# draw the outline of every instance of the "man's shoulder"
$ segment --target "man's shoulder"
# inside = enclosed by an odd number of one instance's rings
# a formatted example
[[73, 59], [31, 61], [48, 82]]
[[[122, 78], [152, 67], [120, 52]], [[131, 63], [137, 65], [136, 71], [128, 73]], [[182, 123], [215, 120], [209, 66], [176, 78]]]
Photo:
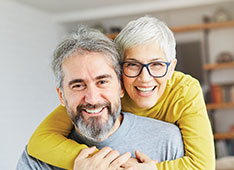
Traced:
[[[179, 127], [174, 124], [155, 119], [147, 117], [140, 116], [129, 113], [125, 113], [125, 116], [129, 118], [130, 119], [135, 119], [132, 122], [130, 130], [128, 134], [129, 139], [134, 139], [135, 143], [131, 143], [134, 147], [137, 142], [135, 141], [139, 141], [137, 145], [138, 149], [140, 146], [142, 150], [146, 151], [145, 153], [149, 154], [153, 158], [157, 159], [161, 161], [170, 160], [178, 158], [183, 156], [184, 150], [182, 137]], [[144, 141], [143, 143], [148, 145], [142, 147], [141, 145], [143, 140]], [[161, 157], [158, 157], [160, 153]]]
[[49, 165], [35, 158], [30, 156], [27, 151], [27, 145], [23, 152], [17, 164], [16, 170], [62, 170], [62, 169]]
[[134, 119], [134, 124], [136, 127], [137, 128], [141, 128], [145, 130], [155, 129], [153, 130], [157, 129], [161, 131], [161, 130], [165, 133], [171, 133], [180, 134], [180, 131], [178, 127], [174, 124], [160, 120], [143, 116], [139, 116], [131, 113], [125, 112], [124, 113], [125, 117], [127, 117], [129, 119]]

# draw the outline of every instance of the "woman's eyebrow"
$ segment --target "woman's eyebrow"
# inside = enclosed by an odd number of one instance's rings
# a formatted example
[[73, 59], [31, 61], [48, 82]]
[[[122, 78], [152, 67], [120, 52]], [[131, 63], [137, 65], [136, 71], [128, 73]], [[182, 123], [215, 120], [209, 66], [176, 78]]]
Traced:
[[[149, 61], [149, 62], [156, 61], [163, 61], [165, 59], [162, 57], [157, 57], [159, 58], [154, 58], [150, 60]], [[128, 58], [124, 61], [134, 61], [139, 62], [141, 61], [134, 59], [136, 58]]]

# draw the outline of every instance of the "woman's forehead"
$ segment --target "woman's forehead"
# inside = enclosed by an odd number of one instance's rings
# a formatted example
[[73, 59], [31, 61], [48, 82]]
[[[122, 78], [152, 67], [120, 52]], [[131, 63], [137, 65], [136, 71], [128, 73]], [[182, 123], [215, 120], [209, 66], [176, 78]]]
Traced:
[[166, 59], [166, 55], [164, 51], [160, 46], [158, 43], [152, 42], [150, 43], [142, 44], [134, 46], [135, 47], [130, 48], [125, 51], [125, 60], [131, 60], [146, 61], [148, 62], [156, 60], [160, 60], [165, 61]]

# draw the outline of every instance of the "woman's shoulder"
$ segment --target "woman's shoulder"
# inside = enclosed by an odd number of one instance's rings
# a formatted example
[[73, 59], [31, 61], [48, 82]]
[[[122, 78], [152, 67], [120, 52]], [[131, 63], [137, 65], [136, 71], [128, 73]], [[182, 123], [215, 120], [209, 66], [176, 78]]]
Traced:
[[185, 74], [181, 72], [175, 71], [173, 74], [172, 78], [168, 81], [167, 88], [165, 94], [172, 97], [173, 101], [174, 100], [178, 98], [181, 98], [187, 96], [192, 94], [190, 93], [196, 93], [197, 91], [201, 91], [201, 87], [199, 81], [191, 76], [187, 74]]
[[175, 87], [175, 86], [179, 87], [183, 87], [183, 88], [187, 87], [196, 86], [200, 86], [200, 85], [199, 81], [195, 78], [188, 74], [185, 74], [181, 72], [177, 71], [176, 70], [173, 74], [172, 78], [168, 81], [168, 85], [171, 86]]

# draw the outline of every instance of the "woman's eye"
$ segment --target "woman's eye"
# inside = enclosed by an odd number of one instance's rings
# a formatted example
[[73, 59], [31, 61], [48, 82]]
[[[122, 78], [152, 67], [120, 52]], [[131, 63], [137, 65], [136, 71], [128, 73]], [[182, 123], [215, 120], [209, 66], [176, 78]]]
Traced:
[[163, 65], [161, 63], [155, 62], [156, 63], [152, 63], [152, 65]]
[[131, 68], [135, 67], [139, 67], [139, 64], [137, 63], [126, 63], [126, 65], [124, 66]]
[[164, 65], [163, 63], [155, 62], [156, 63], [152, 63], [151, 66], [154, 67], [160, 67]]
[[136, 66], [136, 63], [128, 63], [127, 66]]

